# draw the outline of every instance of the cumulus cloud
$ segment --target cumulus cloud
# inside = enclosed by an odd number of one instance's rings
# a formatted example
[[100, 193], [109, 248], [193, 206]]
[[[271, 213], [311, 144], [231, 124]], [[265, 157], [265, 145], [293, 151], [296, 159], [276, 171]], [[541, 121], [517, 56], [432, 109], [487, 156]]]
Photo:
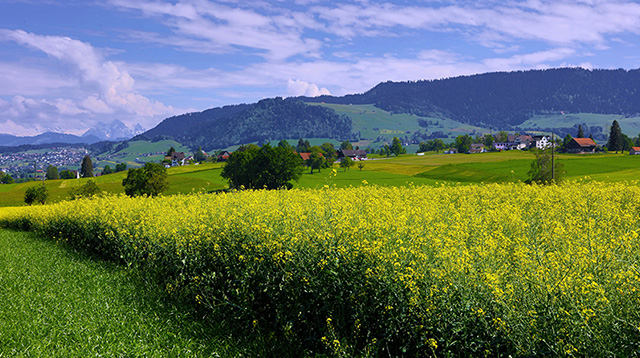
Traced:
[[[128, 72], [122, 70], [114, 63], [104, 59], [99, 50], [84, 42], [66, 37], [56, 36], [43, 36], [19, 30], [0, 30], [0, 38], [12, 41], [23, 46], [41, 51], [65, 66], [67, 78], [51, 82], [52, 89], [65, 87], [70, 98], [26, 98], [22, 96], [15, 96], [10, 105], [4, 105], [2, 114], [24, 125], [27, 131], [35, 121], [46, 119], [48, 124], [47, 128], [69, 127], [72, 120], [69, 116], [82, 116], [84, 121], [76, 121], [78, 126], [69, 130], [77, 134], [83, 132], [98, 120], [109, 121], [114, 118], [105, 118], [104, 115], [122, 115], [123, 121], [131, 123], [142, 122], [147, 125], [176, 112], [174, 108], [152, 100], [138, 93], [134, 88], [135, 82]], [[34, 96], [46, 94], [28, 90]], [[6, 66], [4, 71], [0, 70], [0, 74], [7, 71]], [[36, 74], [44, 71], [38, 70]]]
[[287, 86], [287, 94], [294, 97], [296, 96], [300, 96], [315, 97], [323, 95], [330, 95], [331, 93], [325, 87], [319, 88], [317, 85], [308, 83], [304, 81], [299, 80], [295, 80], [289, 79]]

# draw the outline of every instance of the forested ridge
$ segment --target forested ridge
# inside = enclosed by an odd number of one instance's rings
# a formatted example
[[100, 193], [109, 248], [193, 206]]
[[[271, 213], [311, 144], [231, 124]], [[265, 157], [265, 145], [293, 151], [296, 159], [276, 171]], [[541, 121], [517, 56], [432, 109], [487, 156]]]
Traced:
[[266, 142], [272, 140], [310, 138], [332, 138], [338, 140], [352, 139], [352, 124], [351, 119], [325, 107], [309, 105], [298, 100], [277, 98], [262, 100], [254, 104], [245, 104], [221, 107], [167, 118], [156, 127], [135, 138], [148, 140], [173, 139], [187, 146], [196, 148], [200, 146], [207, 150], [254, 142]]
[[[560, 68], [555, 69], [489, 73], [435, 80], [381, 83], [365, 93], [337, 97], [331, 96], [265, 99], [253, 104], [231, 105], [167, 118], [156, 127], [135, 138], [150, 140], [173, 139], [192, 148], [201, 147], [206, 150], [224, 148], [235, 145], [286, 139], [313, 138], [329, 138], [337, 140], [358, 140], [357, 130], [348, 116], [338, 114], [332, 109], [323, 106], [309, 105], [309, 103], [372, 104], [381, 109], [395, 113], [408, 113], [425, 117], [446, 118], [481, 127], [503, 130], [514, 130], [525, 121], [536, 115], [544, 114], [575, 113], [612, 114], [630, 116], [640, 116], [640, 70], [589, 70], [578, 68]], [[604, 137], [604, 130], [599, 127], [592, 127], [589, 132]]]
[[429, 80], [402, 82], [386, 82], [379, 84], [365, 93], [340, 97], [324, 96], [313, 98], [299, 98], [307, 102], [320, 102], [346, 104], [373, 104], [382, 109], [396, 113], [410, 113], [422, 116], [450, 118], [465, 123], [504, 129], [519, 125], [536, 114], [557, 113], [561, 112], [635, 115], [640, 113], [640, 70], [587, 70], [579, 68], [561, 68], [555, 69], [489, 73], [436, 80]]

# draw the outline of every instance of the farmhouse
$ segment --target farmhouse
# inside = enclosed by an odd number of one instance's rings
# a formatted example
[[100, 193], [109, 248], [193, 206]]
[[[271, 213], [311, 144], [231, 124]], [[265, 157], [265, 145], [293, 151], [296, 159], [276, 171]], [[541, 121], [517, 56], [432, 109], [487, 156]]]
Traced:
[[220, 162], [224, 162], [228, 160], [231, 153], [227, 151], [222, 151], [217, 157], [217, 161]]
[[472, 143], [470, 147], [468, 153], [472, 154], [477, 153], [483, 153], [487, 151], [484, 149], [484, 145], [480, 143]]
[[177, 166], [181, 166], [185, 164], [185, 157], [184, 152], [173, 152], [171, 158], [171, 165], [172, 167]]
[[[300, 156], [305, 163], [306, 163], [306, 161], [310, 159], [310, 157], [311, 153], [305, 152], [301, 153], [299, 153]], [[324, 155], [322, 153], [318, 153], [320, 157], [323, 157], [324, 159]]]
[[495, 149], [500, 151], [509, 150], [521, 150], [529, 148], [535, 141], [533, 137], [529, 135], [507, 135], [507, 142], [495, 142], [493, 145]]
[[530, 143], [529, 148], [533, 149], [535, 148], [543, 150], [552, 146], [553, 145], [549, 136], [541, 135], [536, 135]]
[[569, 153], [594, 153], [597, 145], [591, 138], [572, 138], [570, 142], [567, 145], [566, 151]]
[[632, 147], [630, 150], [629, 154], [632, 155], [640, 155], [640, 147]]
[[352, 159], [353, 160], [366, 160], [367, 158], [367, 154], [365, 150], [355, 150], [339, 149], [337, 153], [337, 157], [339, 161], [343, 158], [348, 157]]

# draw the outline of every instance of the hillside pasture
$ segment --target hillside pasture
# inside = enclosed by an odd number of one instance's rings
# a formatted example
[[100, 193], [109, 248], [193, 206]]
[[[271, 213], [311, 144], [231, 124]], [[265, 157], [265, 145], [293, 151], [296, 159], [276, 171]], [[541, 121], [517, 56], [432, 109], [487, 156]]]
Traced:
[[[383, 186], [433, 185], [441, 183], [501, 183], [525, 181], [534, 159], [533, 153], [526, 151], [508, 151], [476, 154], [457, 154], [427, 153], [421, 156], [407, 154], [397, 157], [379, 158], [363, 161], [364, 166], [361, 171], [356, 164], [346, 172], [336, 164], [335, 172], [330, 169], [322, 169], [311, 174], [307, 168], [298, 182], [293, 185], [299, 188], [320, 188], [326, 185], [338, 187], [361, 186], [363, 182]], [[608, 153], [583, 155], [569, 154], [556, 154], [556, 160], [563, 164], [567, 180], [581, 180], [587, 178], [591, 180], [606, 182], [637, 181], [640, 164], [640, 156]], [[181, 194], [193, 192], [208, 192], [226, 189], [229, 184], [220, 175], [224, 163], [207, 163], [203, 164], [169, 168], [167, 172], [169, 186], [164, 195]], [[52, 203], [67, 199], [71, 188], [83, 185], [88, 179], [83, 178], [64, 180], [48, 180], [44, 182], [50, 194], [48, 202]], [[29, 182], [18, 184], [0, 185], [0, 206], [23, 206], [24, 192], [28, 187], [42, 183]], [[101, 190], [112, 193], [123, 193], [124, 189], [121, 184], [126, 175], [126, 171], [92, 178]]]

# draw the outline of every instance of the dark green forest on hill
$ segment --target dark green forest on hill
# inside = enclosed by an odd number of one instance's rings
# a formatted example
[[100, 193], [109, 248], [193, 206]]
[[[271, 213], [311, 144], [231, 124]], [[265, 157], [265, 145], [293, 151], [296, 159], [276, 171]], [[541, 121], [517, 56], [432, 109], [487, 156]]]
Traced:
[[490, 73], [435, 80], [400, 82], [384, 82], [362, 94], [340, 97], [324, 96], [313, 98], [300, 98], [307, 102], [319, 102], [345, 104], [373, 104], [377, 107], [395, 113], [409, 113], [425, 117], [448, 118], [464, 123], [501, 129], [508, 129], [522, 123], [537, 114], [568, 112], [573, 113], [620, 114], [631, 116], [640, 114], [640, 70], [587, 70], [579, 68], [561, 68], [556, 69]]
[[173, 139], [189, 147], [196, 148], [200, 146], [204, 149], [208, 150], [255, 142], [259, 143], [283, 139], [316, 138], [329, 138], [339, 140], [347, 140], [352, 139], [352, 123], [350, 117], [339, 115], [331, 109], [317, 106], [310, 106], [300, 101], [280, 98], [263, 99], [255, 104], [248, 105], [244, 104], [212, 109], [197, 113], [193, 113], [167, 118], [155, 128], [135, 138], [148, 140]]

